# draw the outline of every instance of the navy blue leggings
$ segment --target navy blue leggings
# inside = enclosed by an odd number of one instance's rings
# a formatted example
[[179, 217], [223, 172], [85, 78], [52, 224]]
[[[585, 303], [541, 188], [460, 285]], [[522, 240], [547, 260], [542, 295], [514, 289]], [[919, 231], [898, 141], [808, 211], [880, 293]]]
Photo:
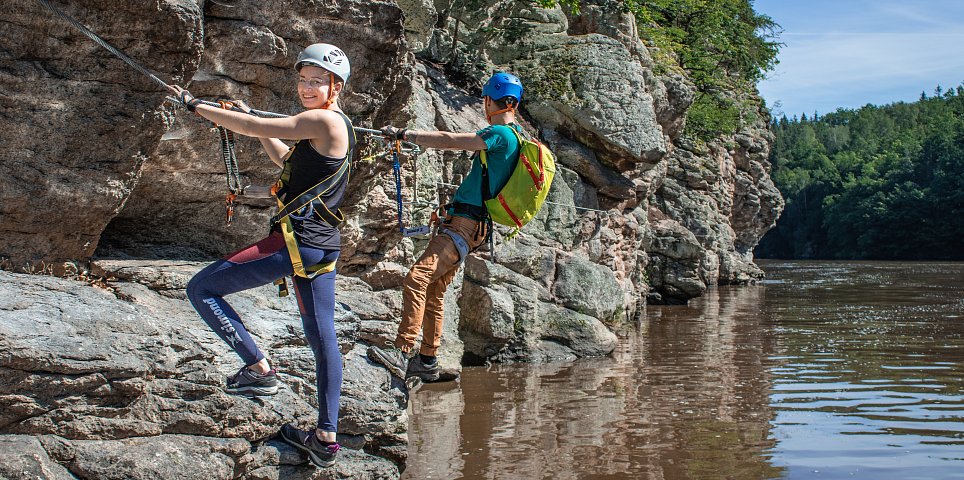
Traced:
[[[266, 238], [204, 268], [193, 277], [187, 287], [188, 296], [195, 309], [209, 326], [250, 366], [265, 358], [254, 342], [237, 313], [222, 297], [227, 295], [271, 283], [278, 279], [292, 274], [293, 269], [282, 234], [273, 233]], [[342, 360], [337, 341], [334, 324], [335, 290], [336, 271], [332, 271], [309, 280], [295, 276], [295, 291], [306, 336], [315, 356], [319, 409], [318, 428], [327, 432], [337, 432], [339, 401], [342, 379]], [[300, 251], [305, 266], [337, 260], [339, 251], [301, 247]]]

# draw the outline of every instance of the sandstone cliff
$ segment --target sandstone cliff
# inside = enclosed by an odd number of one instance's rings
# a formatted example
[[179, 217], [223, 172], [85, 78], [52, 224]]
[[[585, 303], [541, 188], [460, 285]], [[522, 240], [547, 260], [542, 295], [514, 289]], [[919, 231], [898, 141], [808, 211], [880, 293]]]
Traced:
[[[680, 137], [694, 90], [683, 74], [659, 74], [631, 19], [608, 2], [585, 6], [579, 17], [514, 1], [278, 2], [168, 0], [124, 3], [80, 0], [62, 8], [166, 80], [188, 86], [197, 96], [243, 98], [256, 108], [288, 114], [297, 112], [292, 65], [299, 52], [314, 41], [338, 44], [348, 53], [354, 69], [343, 106], [358, 126], [375, 127], [389, 123], [410, 128], [471, 131], [485, 125], [477, 99], [483, 79], [496, 68], [516, 72], [527, 85], [523, 113], [526, 129], [552, 147], [561, 166], [544, 212], [516, 240], [498, 245], [496, 263], [486, 253], [470, 258], [447, 298], [444, 363], [455, 370], [465, 361], [539, 360], [608, 354], [617, 340], [610, 326], [631, 317], [643, 301], [684, 302], [719, 283], [744, 283], [761, 277], [751, 251], [782, 209], [782, 200], [768, 176], [769, 135], [763, 115], [734, 136], [698, 146]], [[6, 270], [63, 269], [64, 262], [102, 259], [97, 274], [114, 278], [107, 291], [73, 281], [4, 274], [0, 307], [3, 351], [19, 352], [0, 357], [2, 442], [53, 471], [97, 478], [97, 465], [121, 451], [171, 451], [177, 458], [218, 457], [220, 463], [198, 476], [272, 478], [296, 464], [294, 453], [264, 439], [282, 422], [306, 416], [314, 395], [294, 305], [273, 299], [268, 288], [245, 297], [263, 339], [296, 385], [282, 404], [255, 405], [217, 393], [219, 378], [235, 361], [175, 293], [200, 263], [262, 237], [272, 205], [252, 199], [237, 209], [233, 226], [223, 225], [224, 176], [215, 134], [199, 119], [164, 102], [164, 95], [150, 82], [30, 0], [14, 0], [0, 15], [0, 127], [5, 140], [0, 148], [0, 256]], [[363, 343], [390, 339], [397, 319], [401, 279], [426, 240], [402, 238], [397, 231], [391, 164], [376, 156], [380, 143], [367, 139], [358, 154], [347, 205], [339, 291], [341, 332], [346, 354], [346, 402], [373, 403], [354, 410], [344, 434], [370, 478], [393, 477], [404, 463], [404, 389], [359, 356]], [[467, 155], [429, 150], [403, 164], [407, 222], [423, 224], [439, 192], [469, 170]], [[254, 141], [239, 141], [242, 175], [253, 185], [268, 185], [278, 173]]]

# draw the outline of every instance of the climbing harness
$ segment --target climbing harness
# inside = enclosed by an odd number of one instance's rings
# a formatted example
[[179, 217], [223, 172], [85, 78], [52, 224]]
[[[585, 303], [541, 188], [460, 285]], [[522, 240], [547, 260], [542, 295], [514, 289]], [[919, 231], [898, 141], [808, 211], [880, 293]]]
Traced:
[[[352, 155], [356, 145], [357, 139], [349, 119], [339, 111], [350, 133], [349, 140], [349, 147], [343, 160], [339, 165], [335, 172], [286, 203], [281, 200], [285, 195], [291, 179], [292, 162], [291, 158], [295, 151], [295, 146], [284, 156], [282, 173], [270, 190], [277, 200], [279, 211], [269, 220], [269, 229], [279, 224], [293, 268], [293, 276], [311, 279], [319, 275], [333, 271], [336, 265], [335, 261], [313, 265], [305, 266], [300, 253], [292, 219], [303, 221], [315, 216], [333, 227], [338, 227], [346, 219], [339, 208], [333, 213], [325, 202], [325, 196], [342, 183], [342, 177], [350, 177]], [[282, 278], [274, 282], [279, 287], [279, 296], [283, 297], [288, 295], [286, 279]]]
[[440, 227], [438, 233], [438, 234], [450, 237], [457, 249], [459, 256], [458, 264], [463, 263], [470, 252], [469, 246], [466, 240], [458, 233], [453, 230], [444, 227]]

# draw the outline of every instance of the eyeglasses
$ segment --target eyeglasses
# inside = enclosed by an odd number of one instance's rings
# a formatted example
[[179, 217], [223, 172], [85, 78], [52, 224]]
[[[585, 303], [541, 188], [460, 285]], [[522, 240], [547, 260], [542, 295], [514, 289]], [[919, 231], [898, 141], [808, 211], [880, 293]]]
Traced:
[[298, 83], [299, 85], [303, 85], [309, 88], [316, 89], [320, 89], [330, 85], [330, 81], [323, 81], [318, 79], [312, 78], [311, 79], [299, 78]]

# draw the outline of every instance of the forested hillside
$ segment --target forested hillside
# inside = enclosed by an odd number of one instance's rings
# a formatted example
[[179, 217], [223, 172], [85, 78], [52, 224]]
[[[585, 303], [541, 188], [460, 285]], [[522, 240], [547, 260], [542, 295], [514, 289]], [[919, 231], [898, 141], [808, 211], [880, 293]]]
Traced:
[[857, 110], [840, 110], [828, 115], [776, 120], [771, 124], [776, 137], [771, 153], [774, 180], [786, 200], [786, 207], [775, 228], [764, 237], [754, 254], [761, 258], [889, 259], [964, 259], [964, 89], [964, 85], [944, 91], [940, 86], [929, 96], [922, 93], [920, 100], [913, 103], [898, 103], [880, 107], [869, 105]]

